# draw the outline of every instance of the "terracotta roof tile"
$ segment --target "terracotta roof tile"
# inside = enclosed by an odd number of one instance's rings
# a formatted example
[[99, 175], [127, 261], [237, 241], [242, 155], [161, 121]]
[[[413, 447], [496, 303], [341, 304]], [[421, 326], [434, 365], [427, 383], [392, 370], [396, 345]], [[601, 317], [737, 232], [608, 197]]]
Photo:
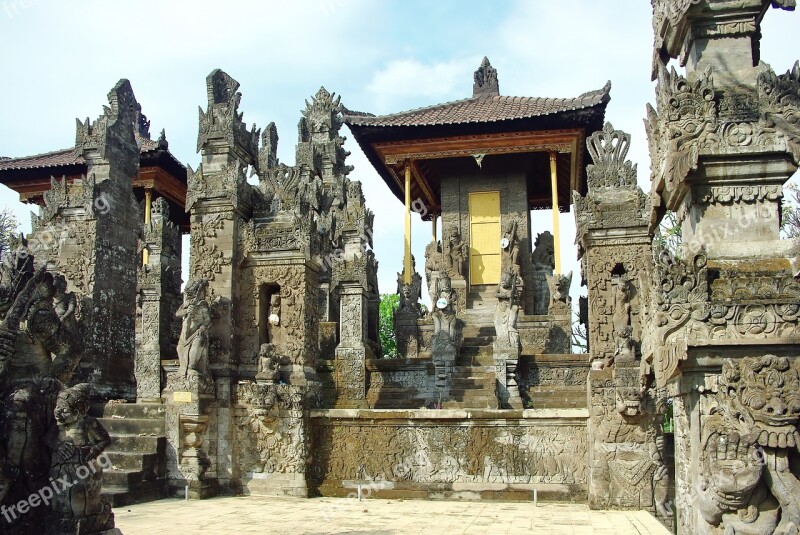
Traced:
[[346, 110], [344, 118], [346, 124], [356, 126], [391, 127], [398, 126], [427, 126], [501, 121], [535, 117], [588, 108], [609, 101], [610, 83], [602, 88], [573, 98], [552, 98], [497, 96], [474, 97], [388, 115], [377, 116]]

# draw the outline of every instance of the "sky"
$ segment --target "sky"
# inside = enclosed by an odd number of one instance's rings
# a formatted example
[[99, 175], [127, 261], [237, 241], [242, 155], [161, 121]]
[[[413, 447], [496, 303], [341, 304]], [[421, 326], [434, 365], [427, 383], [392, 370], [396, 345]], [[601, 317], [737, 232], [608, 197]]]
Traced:
[[[297, 123], [305, 102], [322, 86], [340, 95], [346, 108], [380, 114], [391, 113], [471, 96], [473, 72], [486, 55], [497, 70], [501, 94], [517, 96], [572, 97], [613, 82], [606, 119], [633, 136], [628, 158], [638, 165], [639, 184], [649, 192], [649, 161], [643, 121], [646, 102], [654, 102], [654, 82], [650, 81], [652, 34], [650, 6], [646, 0], [571, 0], [567, 3], [541, 0], [437, 0], [203, 1], [0, 0], [0, 146], [0, 156], [18, 157], [74, 146], [75, 118], [97, 118], [107, 100], [106, 95], [120, 78], [128, 78], [156, 137], [163, 127], [177, 160], [196, 168], [200, 159], [196, 151], [199, 106], [206, 107], [205, 76], [220, 67], [240, 82], [245, 123], [263, 126], [274, 120], [280, 137], [278, 155], [282, 162], [293, 165]], [[368, 206], [375, 212], [374, 250], [379, 261], [379, 291], [393, 294], [402, 264], [403, 206], [390, 192], [351, 138], [346, 144], [354, 170], [349, 177], [362, 182]], [[800, 12], [770, 11], [763, 22], [762, 59], [782, 74], [800, 57], [797, 34]], [[572, 294], [578, 294], [579, 267], [576, 259], [574, 213], [560, 215], [562, 263], [565, 271], [574, 270]], [[29, 232], [31, 206], [20, 203], [15, 193], [0, 185], [0, 204], [12, 207], [24, 231]], [[431, 226], [415, 216], [412, 229], [413, 250], [420, 267]], [[549, 211], [534, 216], [532, 234], [552, 229]]]

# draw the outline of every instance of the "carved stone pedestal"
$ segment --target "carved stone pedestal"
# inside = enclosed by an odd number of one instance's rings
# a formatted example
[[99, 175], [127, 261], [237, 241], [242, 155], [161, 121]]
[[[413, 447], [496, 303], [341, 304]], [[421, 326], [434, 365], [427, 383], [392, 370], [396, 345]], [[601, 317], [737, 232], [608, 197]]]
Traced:
[[432, 355], [435, 368], [435, 385], [438, 395], [438, 399], [434, 402], [439, 402], [445, 400], [449, 397], [452, 380], [453, 368], [456, 358], [456, 349], [450, 344], [440, 344], [434, 343], [434, 347], [432, 351]]
[[170, 494], [183, 497], [188, 491], [188, 498], [203, 499], [215, 496], [219, 493], [218, 481], [207, 473], [214, 470], [212, 447], [215, 445], [216, 415], [215, 389], [212, 381], [198, 376], [186, 378], [180, 376], [177, 370], [170, 365], [167, 370], [167, 385], [164, 392], [166, 410], [167, 458], [167, 469]]
[[523, 408], [523, 403], [519, 392], [517, 376], [517, 368], [519, 360], [519, 350], [509, 347], [498, 347], [497, 344], [493, 344], [493, 350], [496, 378], [498, 404], [500, 408], [512, 408], [519, 409]]
[[408, 359], [413, 358], [417, 358], [419, 354], [419, 342], [418, 315], [412, 313], [408, 314], [407, 313], [397, 312], [395, 316], [395, 333], [398, 355], [402, 356]]

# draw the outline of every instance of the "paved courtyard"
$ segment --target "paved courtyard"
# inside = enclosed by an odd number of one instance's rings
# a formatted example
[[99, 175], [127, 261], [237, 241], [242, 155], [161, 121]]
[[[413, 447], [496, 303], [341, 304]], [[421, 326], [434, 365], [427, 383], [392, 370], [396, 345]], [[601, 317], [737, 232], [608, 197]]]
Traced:
[[117, 526], [126, 535], [147, 535], [167, 531], [174, 534], [228, 534], [235, 533], [316, 534], [368, 534], [387, 535], [445, 533], [450, 534], [553, 534], [665, 535], [669, 533], [659, 522], [646, 512], [590, 511], [586, 505], [566, 504], [544, 504], [534, 507], [532, 503], [514, 502], [480, 502], [371, 499], [359, 502], [355, 499], [335, 498], [300, 499], [253, 497], [224, 497], [201, 501], [165, 500], [137, 505], [115, 508]]

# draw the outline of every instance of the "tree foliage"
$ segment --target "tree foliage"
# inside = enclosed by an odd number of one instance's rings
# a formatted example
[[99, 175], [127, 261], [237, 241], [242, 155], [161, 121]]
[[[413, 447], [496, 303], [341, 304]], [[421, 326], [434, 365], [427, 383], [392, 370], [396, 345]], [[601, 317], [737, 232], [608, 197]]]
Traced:
[[800, 238], [800, 189], [797, 184], [791, 184], [785, 188], [786, 194], [784, 198], [782, 209], [781, 230], [785, 238]]
[[399, 296], [395, 294], [382, 294], [379, 309], [379, 332], [380, 340], [383, 352], [383, 358], [398, 358], [397, 348], [397, 344], [394, 331], [394, 313], [399, 305]]
[[6, 206], [0, 212], [0, 255], [8, 249], [11, 236], [12, 236], [18, 232], [19, 223], [10, 208]]
[[681, 235], [681, 227], [678, 223], [676, 213], [672, 211], [667, 211], [661, 221], [654, 237], [654, 244], [670, 252], [676, 260], [680, 258]]

